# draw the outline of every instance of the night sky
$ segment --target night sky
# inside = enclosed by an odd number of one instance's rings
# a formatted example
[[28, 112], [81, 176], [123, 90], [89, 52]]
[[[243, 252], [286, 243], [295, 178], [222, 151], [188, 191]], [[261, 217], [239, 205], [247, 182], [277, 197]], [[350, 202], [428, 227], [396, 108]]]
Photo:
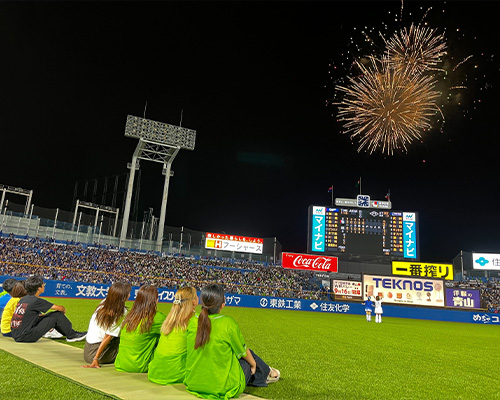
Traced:
[[[461, 251], [500, 252], [499, 172], [498, 81], [498, 16], [496, 2], [462, 1], [444, 3], [405, 1], [403, 24], [396, 25], [393, 17], [401, 12], [400, 1], [248, 2], [6, 2], [0, 3], [0, 126], [1, 132], [0, 183], [34, 190], [34, 205], [72, 211], [74, 183], [126, 173], [137, 141], [123, 136], [127, 114], [178, 125], [185, 127], [197, 130], [195, 151], [181, 150], [173, 164], [175, 174], [170, 183], [166, 225], [257, 237], [277, 237], [284, 251], [306, 252], [308, 205], [331, 205], [328, 188], [333, 184], [335, 197], [353, 198], [360, 192], [355, 183], [362, 177], [362, 193], [382, 201], [389, 188], [394, 210], [419, 212], [420, 224], [421, 261], [448, 262]], [[445, 107], [446, 125], [425, 133], [422, 142], [410, 146], [407, 153], [388, 155], [359, 153], [336, 119], [336, 109], [325, 102], [333, 97], [333, 81], [342, 73], [331, 65], [342, 65], [351, 36], [362, 46], [361, 29], [380, 26], [383, 21], [396, 28], [419, 20], [430, 5], [429, 19], [433, 28], [447, 29], [449, 53], [461, 57], [475, 55], [456, 75], [469, 73], [468, 89], [461, 92], [460, 105]], [[159, 216], [163, 181], [160, 164], [141, 162], [140, 212], [150, 208]]]

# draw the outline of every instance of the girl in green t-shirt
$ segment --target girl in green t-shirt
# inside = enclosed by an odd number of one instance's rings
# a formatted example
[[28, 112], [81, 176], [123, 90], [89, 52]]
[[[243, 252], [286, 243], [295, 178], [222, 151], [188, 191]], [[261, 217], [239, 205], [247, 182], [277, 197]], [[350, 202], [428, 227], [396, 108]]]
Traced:
[[275, 382], [280, 378], [280, 372], [276, 369], [270, 367], [249, 349], [248, 349], [238, 325], [233, 318], [220, 314], [220, 310], [225, 306], [224, 288], [217, 284], [211, 284], [201, 290], [201, 301], [202, 309], [201, 313], [190, 320], [187, 331], [187, 348], [186, 375], [184, 381], [187, 391], [201, 398], [223, 400], [239, 396], [244, 390], [246, 385], [266, 387], [268, 383]]
[[185, 287], [180, 289], [176, 292], [172, 307], [161, 328], [161, 335], [159, 339], [158, 345], [154, 353], [154, 357], [149, 366], [148, 375], [148, 379], [153, 382], [164, 385], [178, 383], [182, 383], [185, 375], [186, 355], [186, 331], [189, 321], [192, 317], [198, 303], [198, 299], [195, 288], [191, 287]]
[[147, 372], [149, 363], [151, 362], [156, 345], [160, 336], [160, 328], [166, 317], [163, 313], [157, 311], [158, 293], [156, 286], [147, 284], [141, 287], [138, 291], [131, 310], [127, 315], [121, 325], [120, 343], [117, 356], [115, 362], [115, 367], [118, 371], [131, 372]]

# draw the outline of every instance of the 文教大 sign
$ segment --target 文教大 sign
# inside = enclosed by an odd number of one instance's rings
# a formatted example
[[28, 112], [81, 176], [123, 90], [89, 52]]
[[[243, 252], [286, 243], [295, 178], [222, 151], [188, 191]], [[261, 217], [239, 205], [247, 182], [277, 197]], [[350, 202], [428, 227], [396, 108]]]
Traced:
[[381, 297], [384, 303], [389, 303], [407, 305], [431, 306], [438, 307], [444, 307], [444, 281], [440, 280], [428, 280], [430, 279], [390, 276], [364, 275], [363, 276], [364, 299], [375, 296]]
[[453, 264], [422, 263], [418, 262], [410, 262], [392, 261], [392, 275], [402, 275], [428, 278], [433, 279], [438, 279], [453, 280]]

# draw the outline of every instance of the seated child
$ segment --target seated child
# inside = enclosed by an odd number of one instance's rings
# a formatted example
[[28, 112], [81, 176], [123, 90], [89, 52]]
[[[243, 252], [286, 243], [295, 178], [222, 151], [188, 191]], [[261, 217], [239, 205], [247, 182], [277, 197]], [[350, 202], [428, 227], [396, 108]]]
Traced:
[[17, 280], [12, 278], [9, 278], [4, 281], [2, 286], [3, 290], [0, 294], [0, 318], [4, 309], [4, 308], [8, 302], [11, 298], [10, 293], [13, 288], [17, 282]]
[[[35, 342], [43, 336], [50, 330], [54, 328], [66, 337], [66, 341], [71, 342], [80, 341], [86, 338], [86, 332], [80, 332], [76, 331], [72, 328], [72, 324], [65, 315], [65, 307], [60, 305], [56, 305], [40, 298], [45, 289], [45, 284], [41, 276], [35, 275], [27, 278], [24, 286], [28, 294], [20, 299], [15, 309], [11, 322], [12, 336], [16, 342]], [[50, 310], [55, 310], [52, 312], [47, 312]]]
[[23, 282], [16, 282], [14, 287], [10, 291], [9, 289], [9, 294], [11, 297], [5, 307], [1, 317], [1, 322], [0, 326], [2, 335], [5, 336], [12, 337], [11, 328], [11, 322], [14, 311], [20, 299], [21, 298], [27, 295]]

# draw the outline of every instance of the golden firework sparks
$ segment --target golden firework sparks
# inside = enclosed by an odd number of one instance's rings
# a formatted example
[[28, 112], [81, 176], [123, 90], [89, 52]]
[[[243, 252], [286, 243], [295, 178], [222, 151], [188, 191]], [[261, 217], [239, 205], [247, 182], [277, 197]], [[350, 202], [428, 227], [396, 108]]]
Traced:
[[410, 69], [410, 73], [420, 74], [427, 71], [440, 70], [437, 67], [442, 61], [441, 57], [446, 55], [446, 42], [443, 34], [437, 34], [436, 30], [430, 28], [412, 24], [409, 29], [404, 28], [399, 33], [395, 33], [390, 39], [386, 41], [386, 47], [387, 57], [390, 63], [390, 67], [396, 70], [401, 69]]
[[361, 62], [356, 63], [362, 74], [355, 78], [349, 78], [350, 85], [336, 87], [345, 94], [339, 106], [338, 116], [351, 138], [359, 140], [358, 152], [364, 149], [371, 154], [378, 149], [387, 154], [393, 155], [395, 150], [402, 148], [407, 152], [407, 145], [413, 141], [421, 138], [421, 132], [431, 128], [431, 118], [441, 111], [435, 102], [441, 94], [435, 90], [436, 79], [431, 75], [419, 74], [414, 73], [415, 66], [392, 68], [394, 61], [386, 57], [379, 60], [371, 56], [369, 66], [364, 66]]

